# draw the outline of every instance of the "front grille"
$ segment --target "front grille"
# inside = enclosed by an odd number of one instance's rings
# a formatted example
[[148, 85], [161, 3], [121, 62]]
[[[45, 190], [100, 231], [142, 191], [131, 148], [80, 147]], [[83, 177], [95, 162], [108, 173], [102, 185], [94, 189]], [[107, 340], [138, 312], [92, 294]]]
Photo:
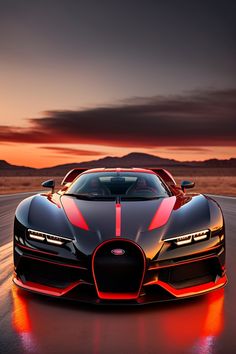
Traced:
[[[145, 258], [141, 249], [134, 243], [130, 241], [115, 239], [104, 243], [97, 248], [93, 256], [93, 262], [92, 262], [94, 278], [96, 284], [99, 292], [110, 293], [118, 293], [122, 294], [127, 293], [139, 293], [145, 269]], [[123, 250], [124, 254], [116, 255], [114, 254], [114, 250]]]

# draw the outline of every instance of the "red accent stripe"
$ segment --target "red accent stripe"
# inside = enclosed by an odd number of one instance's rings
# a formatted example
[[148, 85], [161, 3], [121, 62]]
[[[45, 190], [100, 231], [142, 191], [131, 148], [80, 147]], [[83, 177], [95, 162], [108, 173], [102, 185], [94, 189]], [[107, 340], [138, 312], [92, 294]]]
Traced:
[[177, 289], [168, 284], [164, 282], [159, 280], [148, 283], [144, 285], [159, 285], [170, 293], [176, 297], [180, 297], [191, 296], [203, 293], [223, 287], [227, 282], [227, 278], [225, 274], [222, 278], [221, 278], [216, 282], [210, 282], [199, 285], [188, 287], [181, 289]]
[[14, 277], [13, 280], [14, 283], [18, 286], [28, 290], [39, 292], [43, 294], [55, 296], [61, 296], [67, 293], [74, 288], [79, 285], [86, 282], [81, 281], [77, 281], [77, 282], [71, 284], [65, 288], [63, 289], [61, 289], [40, 284], [28, 281], [24, 282], [18, 278]]
[[158, 228], [166, 224], [169, 219], [170, 216], [176, 201], [176, 197], [174, 196], [171, 197], [163, 199], [152, 220], [149, 227], [149, 230], [154, 230], [152, 229]]
[[70, 222], [75, 226], [83, 229], [88, 231], [89, 229], [89, 228], [81, 212], [80, 211], [78, 206], [72, 198], [68, 197], [63, 197], [62, 200], [61, 200], [66, 214]]
[[117, 237], [121, 236], [121, 205], [122, 204], [118, 203], [116, 205], [116, 235]]
[[137, 293], [113, 293], [103, 292], [99, 291], [99, 297], [100, 299], [113, 300], [128, 300], [137, 299]]

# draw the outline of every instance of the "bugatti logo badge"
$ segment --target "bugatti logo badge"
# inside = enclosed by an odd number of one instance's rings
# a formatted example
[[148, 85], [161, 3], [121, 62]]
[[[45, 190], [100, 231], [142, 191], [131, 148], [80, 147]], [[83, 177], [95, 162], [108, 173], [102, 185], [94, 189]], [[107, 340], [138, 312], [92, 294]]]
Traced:
[[121, 249], [113, 249], [112, 248], [111, 253], [116, 256], [121, 256], [125, 254], [125, 250]]

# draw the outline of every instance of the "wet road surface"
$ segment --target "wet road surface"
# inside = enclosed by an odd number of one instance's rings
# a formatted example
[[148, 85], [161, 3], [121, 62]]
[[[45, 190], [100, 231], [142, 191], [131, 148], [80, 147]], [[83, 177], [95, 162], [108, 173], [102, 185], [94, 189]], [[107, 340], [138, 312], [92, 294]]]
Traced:
[[143, 353], [178, 354], [190, 353], [195, 354], [213, 354], [217, 353], [232, 354], [236, 353], [236, 222], [236, 198], [224, 197], [214, 197], [220, 204], [224, 213], [226, 224], [227, 248], [227, 271], [229, 282], [226, 288], [207, 295], [186, 300], [138, 307], [99, 307], [69, 302], [64, 300], [49, 298], [22, 291], [12, 284], [12, 232], [14, 211], [18, 203], [28, 195], [19, 194], [10, 196], [0, 196], [0, 327], [0, 352], [6, 354], [10, 353], [61, 354], [76, 354], [80, 353], [105, 354], [139, 354]]

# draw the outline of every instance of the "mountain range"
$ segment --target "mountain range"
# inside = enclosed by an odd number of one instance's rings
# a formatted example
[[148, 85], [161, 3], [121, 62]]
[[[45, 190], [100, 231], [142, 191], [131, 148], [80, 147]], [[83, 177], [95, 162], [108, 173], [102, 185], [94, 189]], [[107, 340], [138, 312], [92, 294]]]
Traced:
[[113, 157], [109, 156], [99, 159], [85, 162], [64, 164], [45, 168], [36, 168], [23, 166], [13, 165], [4, 160], [0, 160], [0, 176], [29, 175], [44, 175], [59, 176], [63, 175], [71, 169], [78, 167], [81, 168], [113, 167], [160, 167], [173, 169], [178, 168], [214, 168], [227, 169], [236, 168], [236, 158], [232, 158], [227, 160], [212, 159], [203, 161], [189, 161], [181, 162], [173, 159], [163, 158], [149, 154], [134, 152], [121, 157]]

